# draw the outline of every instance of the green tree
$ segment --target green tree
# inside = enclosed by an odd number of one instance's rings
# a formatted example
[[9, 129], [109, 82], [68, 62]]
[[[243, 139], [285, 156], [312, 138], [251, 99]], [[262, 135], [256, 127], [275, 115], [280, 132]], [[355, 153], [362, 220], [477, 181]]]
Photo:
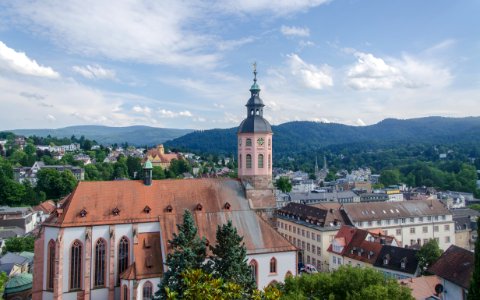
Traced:
[[379, 180], [384, 186], [394, 185], [400, 183], [400, 174], [399, 170], [395, 169], [393, 170], [385, 170], [381, 172]]
[[422, 274], [426, 274], [426, 272], [427, 268], [433, 264], [440, 257], [442, 253], [442, 251], [439, 247], [438, 242], [434, 239], [430, 239], [427, 243], [423, 245], [419, 251], [417, 253], [417, 257], [419, 261], [419, 267]]
[[152, 172], [152, 179], [156, 180], [165, 179], [166, 177], [166, 175], [163, 169], [159, 166], [154, 166]]
[[166, 287], [166, 299], [171, 300], [181, 299], [190, 300], [202, 299], [209, 300], [227, 300], [246, 299], [242, 297], [242, 287], [236, 283], [227, 281], [223, 278], [216, 278], [200, 269], [182, 271], [181, 280], [184, 288], [183, 292], [183, 296], [179, 296], [177, 292], [172, 291], [169, 287]]
[[75, 187], [77, 183], [76, 179], [72, 173], [68, 170], [66, 170], [61, 173], [54, 169], [44, 168], [37, 172], [37, 184], [36, 188], [37, 192], [43, 191], [46, 195], [47, 198], [58, 199], [72, 192]]
[[346, 265], [331, 273], [320, 273], [287, 278], [283, 287], [283, 296], [280, 298], [284, 300], [313, 299], [327, 299], [331, 300], [344, 299], [350, 300], [357, 299], [414, 299], [411, 295], [411, 291], [406, 287], [401, 286], [396, 280], [390, 279], [386, 279], [383, 274], [371, 268], [357, 268]]
[[19, 183], [8, 177], [4, 169], [5, 168], [0, 168], [0, 203], [3, 205], [7, 205], [11, 206], [20, 205], [25, 194], [25, 189], [23, 185]]
[[[7, 274], [5, 272], [1, 272], [0, 275], [0, 295], [3, 295], [5, 287], [6, 284], [9, 278]], [[0, 299], [4, 299], [2, 298], [0, 298]]]
[[182, 224], [177, 225], [178, 234], [173, 233], [173, 239], [168, 241], [173, 249], [173, 251], [167, 255], [166, 264], [168, 268], [163, 277], [159, 285], [159, 290], [156, 294], [156, 296], [163, 300], [166, 296], [166, 286], [169, 292], [174, 292], [181, 298], [185, 290], [185, 286], [182, 280], [182, 273], [189, 269], [203, 269], [206, 256], [206, 239], [198, 237], [197, 233], [197, 229], [194, 222], [192, 212], [185, 210]]
[[287, 177], [283, 177], [283, 176], [278, 179], [277, 179], [275, 183], [276, 187], [284, 193], [290, 192], [292, 189], [292, 185], [290, 179]]
[[217, 227], [216, 238], [216, 243], [214, 247], [210, 246], [213, 256], [211, 260], [213, 263], [213, 272], [216, 277], [220, 277], [227, 281], [235, 282], [241, 286], [246, 295], [251, 295], [255, 287], [255, 282], [252, 275], [251, 270], [247, 263], [247, 253], [243, 238], [239, 236], [236, 229], [230, 220], [227, 223]]
[[477, 239], [475, 243], [474, 262], [474, 269], [471, 280], [467, 299], [470, 300], [480, 299], [480, 218], [477, 218]]
[[128, 156], [126, 163], [128, 171], [128, 176], [132, 179], [140, 178], [140, 177], [142, 174], [142, 169], [141, 158], [138, 157]]
[[3, 249], [3, 253], [10, 252], [17, 252], [28, 251], [33, 252], [34, 250], [34, 242], [35, 240], [33, 236], [26, 236], [24, 237], [14, 237], [10, 238], [5, 241], [5, 245]]

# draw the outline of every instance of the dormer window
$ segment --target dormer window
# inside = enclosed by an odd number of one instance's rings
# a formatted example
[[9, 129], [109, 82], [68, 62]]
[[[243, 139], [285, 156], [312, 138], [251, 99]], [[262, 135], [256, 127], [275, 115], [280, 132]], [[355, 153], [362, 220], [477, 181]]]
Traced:
[[401, 269], [405, 269], [406, 267], [407, 260], [405, 256], [401, 261], [400, 265]]
[[195, 210], [200, 211], [202, 211], [203, 207], [200, 203], [198, 203], [195, 209]]
[[112, 214], [115, 216], [118, 216], [120, 212], [121, 211], [117, 208], [119, 207], [117, 207], [112, 210]]
[[150, 240], [147, 238], [145, 238], [144, 241], [144, 248], [149, 248], [151, 247]]
[[148, 268], [152, 268], [153, 266], [153, 258], [152, 256], [148, 256], [147, 258], [146, 256], [146, 267]]
[[385, 257], [384, 255], [383, 261], [383, 265], [388, 265], [389, 263], [389, 257], [388, 253]]
[[170, 205], [168, 205], [165, 209], [166, 212], [171, 213], [173, 211], [173, 207]]
[[230, 210], [231, 206], [229, 202], [226, 202], [224, 206], [224, 209], [229, 210]]
[[149, 214], [151, 210], [151, 209], [148, 205], [146, 206], [145, 207], [143, 210], [146, 214]]
[[86, 217], [87, 213], [88, 212], [84, 209], [82, 209], [79, 214], [79, 216], [83, 218], [84, 217]]

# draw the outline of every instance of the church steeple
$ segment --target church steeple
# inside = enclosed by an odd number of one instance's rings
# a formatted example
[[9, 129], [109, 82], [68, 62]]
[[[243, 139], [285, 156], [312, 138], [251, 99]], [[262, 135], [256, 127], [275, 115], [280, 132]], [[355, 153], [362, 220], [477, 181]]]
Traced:
[[256, 63], [254, 63], [253, 66], [254, 82], [250, 88], [251, 96], [246, 105], [247, 109], [247, 118], [252, 118], [256, 116], [264, 117], [263, 116], [263, 107], [265, 106], [259, 95], [259, 94], [261, 90], [257, 82], [257, 74]]

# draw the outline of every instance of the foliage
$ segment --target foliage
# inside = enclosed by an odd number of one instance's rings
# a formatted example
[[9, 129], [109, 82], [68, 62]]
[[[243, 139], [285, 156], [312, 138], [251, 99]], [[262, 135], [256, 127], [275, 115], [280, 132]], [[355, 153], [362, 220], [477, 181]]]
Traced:
[[467, 206], [472, 209], [476, 210], [480, 212], [480, 204], [474, 204]]
[[171, 300], [181, 299], [190, 300], [200, 299], [211, 300], [228, 300], [243, 299], [241, 286], [236, 283], [228, 281], [222, 278], [216, 278], [211, 274], [206, 273], [200, 269], [182, 271], [181, 280], [184, 287], [183, 294], [181, 297], [175, 292], [168, 287], [166, 287], [166, 299]]
[[384, 275], [374, 269], [368, 268], [359, 268], [348, 266], [341, 266], [339, 269], [331, 273], [320, 273], [287, 278], [283, 287], [283, 296], [280, 298], [285, 300], [302, 299], [329, 299], [331, 300], [342, 299], [413, 299], [410, 289], [402, 286], [396, 281], [392, 279], [385, 279]]
[[10, 252], [21, 252], [26, 251], [33, 252], [34, 250], [34, 240], [35, 240], [33, 236], [25, 236], [23, 237], [14, 237], [10, 238], [5, 241], [5, 245], [3, 249], [3, 253]]
[[[183, 291], [185, 291], [185, 284], [182, 280], [182, 273], [189, 269], [203, 269], [206, 256], [206, 242], [205, 238], [200, 239], [197, 235], [197, 229], [194, 222], [193, 217], [190, 211], [185, 210], [183, 217], [183, 223], [177, 226], [178, 230], [178, 234], [173, 233], [173, 239], [168, 241], [173, 249], [173, 251], [167, 255], [166, 264], [169, 270], [165, 273], [159, 286], [159, 290], [156, 294], [157, 297], [164, 298], [166, 297], [166, 292], [173, 293], [174, 291], [179, 298], [183, 297]], [[168, 290], [164, 289], [168, 286]]]
[[275, 185], [276, 187], [284, 193], [290, 192], [292, 189], [292, 184], [289, 178], [287, 177], [283, 177], [283, 176], [276, 180]]
[[388, 186], [398, 184], [400, 183], [400, 174], [399, 170], [395, 169], [393, 170], [383, 170], [379, 179], [380, 183], [384, 185], [384, 186]]
[[156, 180], [165, 179], [166, 177], [166, 175], [163, 169], [159, 166], [154, 166], [152, 172], [152, 179]]
[[48, 199], [58, 199], [72, 192], [76, 185], [77, 181], [73, 174], [68, 170], [64, 170], [62, 173], [54, 169], [49, 169], [45, 168], [37, 171], [37, 185], [36, 187], [37, 191], [43, 191]]
[[[0, 274], [0, 295], [4, 295], [3, 294], [5, 287], [6, 284], [9, 279], [8, 274], [7, 276], [6, 272], [2, 271]], [[2, 298], [0, 297], [0, 299], [4, 299]]]
[[474, 268], [470, 285], [467, 298], [469, 300], [480, 299], [480, 218], [477, 218], [477, 239], [475, 243], [474, 262]]
[[417, 257], [419, 261], [419, 267], [422, 274], [426, 274], [426, 272], [427, 268], [433, 264], [440, 257], [442, 253], [442, 251], [439, 247], [438, 242], [434, 239], [430, 239], [427, 243], [423, 245], [419, 251], [417, 253]]
[[210, 246], [213, 256], [211, 260], [213, 263], [213, 273], [215, 277], [225, 279], [223, 280], [234, 282], [239, 285], [246, 294], [250, 295], [255, 287], [255, 283], [250, 268], [247, 263], [247, 253], [243, 238], [239, 236], [236, 229], [229, 219], [228, 223], [217, 227], [216, 238], [216, 243], [214, 247]]

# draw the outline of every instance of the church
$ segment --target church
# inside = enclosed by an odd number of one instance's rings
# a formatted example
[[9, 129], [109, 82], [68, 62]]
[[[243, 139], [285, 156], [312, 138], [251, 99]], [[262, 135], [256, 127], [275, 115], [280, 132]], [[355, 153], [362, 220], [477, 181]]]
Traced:
[[272, 161], [273, 135], [270, 124], [263, 117], [264, 104], [259, 95], [260, 91], [255, 72], [254, 82], [250, 89], [251, 95], [246, 105], [247, 115], [238, 128], [238, 179], [215, 178], [199, 179], [151, 180], [152, 164], [148, 160], [144, 165], [144, 180], [80, 182], [76, 188], [44, 223], [35, 244], [33, 299], [151, 299], [155, 293], [166, 267], [165, 263], [167, 255], [172, 250], [168, 242], [177, 229], [176, 225], [182, 223], [184, 210], [190, 210], [193, 214], [200, 236], [205, 236], [209, 244], [215, 243], [216, 227], [230, 220], [244, 239], [249, 264], [258, 287], [263, 288], [274, 282], [282, 282], [286, 277], [297, 274], [297, 249], [271, 226], [275, 201], [272, 182]]

